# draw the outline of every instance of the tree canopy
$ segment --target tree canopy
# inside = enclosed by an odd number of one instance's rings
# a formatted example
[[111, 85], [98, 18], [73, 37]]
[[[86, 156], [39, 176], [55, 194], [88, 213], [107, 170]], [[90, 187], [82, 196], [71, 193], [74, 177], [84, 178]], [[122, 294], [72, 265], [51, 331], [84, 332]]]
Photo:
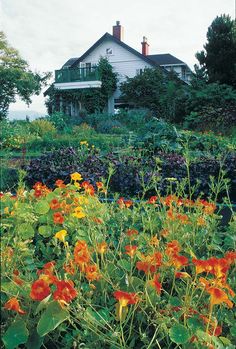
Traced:
[[127, 78], [125, 82], [121, 84], [122, 99], [130, 104], [132, 104], [136, 107], [146, 108], [152, 111], [158, 118], [162, 118], [172, 122], [177, 121], [182, 112], [181, 113], [182, 104], [185, 94], [185, 90], [184, 83], [179, 80], [174, 72], [170, 73], [165, 72], [158, 68], [155, 69], [147, 68], [141, 74], [131, 78]]
[[50, 75], [49, 73], [45, 73], [41, 74], [32, 72], [29, 68], [28, 63], [22, 58], [17, 50], [9, 45], [3, 32], [0, 32], [0, 119], [5, 118], [7, 114], [10, 104], [15, 102], [17, 95], [23, 101], [30, 105], [31, 101], [31, 96], [35, 94], [37, 95], [40, 93], [41, 89], [46, 83]]
[[236, 87], [236, 21], [231, 19], [230, 16], [224, 14], [215, 18], [209, 27], [207, 33], [207, 41], [204, 46], [204, 50], [197, 52], [196, 57], [198, 59], [200, 66], [196, 66], [196, 71], [198, 75], [204, 78], [209, 82], [217, 82], [230, 85]]

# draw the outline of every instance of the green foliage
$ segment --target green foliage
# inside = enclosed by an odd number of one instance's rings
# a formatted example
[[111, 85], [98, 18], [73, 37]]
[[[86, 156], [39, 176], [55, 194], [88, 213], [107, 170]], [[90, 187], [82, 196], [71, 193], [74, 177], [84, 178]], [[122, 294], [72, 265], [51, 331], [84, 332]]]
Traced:
[[67, 115], [61, 112], [55, 112], [48, 116], [47, 115], [47, 120], [53, 124], [59, 132], [60, 131], [61, 131], [69, 124], [70, 120], [70, 116]]
[[48, 120], [44, 119], [36, 119], [30, 123], [30, 126], [31, 132], [41, 137], [42, 137], [47, 134], [48, 135], [52, 136], [55, 135], [56, 131], [56, 128], [53, 123]]
[[38, 95], [43, 87], [50, 76], [50, 74], [45, 74], [34, 73], [30, 70], [28, 65], [26, 61], [22, 59], [18, 51], [14, 48], [10, 47], [3, 32], [0, 32], [0, 119], [6, 118], [7, 114], [10, 103], [14, 103], [17, 96], [23, 101], [28, 104], [32, 103], [30, 97], [35, 94]]
[[123, 99], [136, 107], [150, 109], [158, 118], [162, 118], [173, 122], [173, 121], [181, 119], [182, 107], [182, 101], [185, 97], [185, 89], [182, 82], [173, 75], [165, 73], [158, 68], [154, 69], [145, 69], [143, 73], [132, 78], [127, 78], [125, 82], [121, 84], [121, 90]]
[[230, 16], [224, 14], [215, 18], [208, 29], [207, 34], [207, 42], [204, 46], [204, 51], [198, 52], [196, 55], [200, 65], [200, 69], [196, 67], [198, 74], [200, 73], [202, 77], [205, 77], [207, 81], [212, 82], [217, 82], [230, 85], [236, 87], [236, 22], [230, 18]]
[[79, 103], [83, 110], [82, 115], [84, 111], [90, 113], [99, 112], [103, 112], [107, 105], [108, 99], [113, 93], [115, 91], [117, 84], [117, 74], [113, 72], [113, 69], [106, 58], [100, 58], [98, 65], [98, 69], [101, 79], [102, 84], [101, 88], [89, 88], [73, 90], [69, 90], [59, 91], [51, 87], [48, 91], [48, 95], [49, 97], [46, 103], [48, 110], [50, 115], [52, 108], [58, 110], [59, 108], [57, 101], [60, 96], [64, 101], [71, 102], [79, 102]]

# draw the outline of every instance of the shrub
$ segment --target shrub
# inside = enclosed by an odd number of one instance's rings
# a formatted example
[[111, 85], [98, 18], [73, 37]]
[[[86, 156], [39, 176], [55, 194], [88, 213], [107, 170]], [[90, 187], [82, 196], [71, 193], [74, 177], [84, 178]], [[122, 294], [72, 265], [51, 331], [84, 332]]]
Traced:
[[108, 120], [106, 121], [102, 121], [98, 123], [97, 127], [96, 127], [98, 132], [102, 133], [113, 134], [118, 134], [127, 133], [127, 128], [118, 121], [116, 120]]
[[59, 112], [54, 112], [54, 113], [48, 116], [47, 115], [47, 120], [49, 121], [55, 126], [58, 131], [62, 131], [70, 122], [70, 116], [63, 114], [65, 113]]
[[45, 136], [43, 135], [48, 135], [52, 136], [56, 134], [56, 128], [53, 123], [45, 119], [36, 119], [30, 123], [30, 128], [31, 132], [41, 137]]

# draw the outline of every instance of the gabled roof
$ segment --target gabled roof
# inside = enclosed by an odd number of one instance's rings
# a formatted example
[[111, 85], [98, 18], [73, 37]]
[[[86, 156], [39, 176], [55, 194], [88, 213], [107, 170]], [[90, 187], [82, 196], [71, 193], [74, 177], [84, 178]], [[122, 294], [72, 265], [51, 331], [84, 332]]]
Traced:
[[[159, 64], [152, 60], [147, 57], [149, 56], [145, 56], [129, 46], [112, 35], [108, 33], [106, 33], [85, 52], [82, 56], [77, 59], [71, 58], [75, 61], [71, 64], [71, 68], [77, 66], [79, 62], [81, 62], [97, 47], [106, 40], [111, 40], [127, 50], [141, 59], [145, 61], [152, 66], [157, 67], [159, 67]], [[66, 65], [62, 66], [65, 67], [65, 66]], [[68, 63], [70, 60], [67, 62]]]
[[170, 54], [156, 54], [154, 55], [148, 55], [148, 58], [154, 62], [160, 65], [166, 65], [179, 64], [183, 65], [182, 64], [186, 65], [187, 64], [175, 57]]
[[67, 68], [71, 67], [73, 63], [79, 59], [78, 57], [74, 58], [71, 58], [64, 64], [62, 68]]

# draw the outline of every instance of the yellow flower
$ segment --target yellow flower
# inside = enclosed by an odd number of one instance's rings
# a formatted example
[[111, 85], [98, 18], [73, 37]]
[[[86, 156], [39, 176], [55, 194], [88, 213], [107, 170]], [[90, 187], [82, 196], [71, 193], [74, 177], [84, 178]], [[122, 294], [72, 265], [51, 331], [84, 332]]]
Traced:
[[80, 219], [85, 217], [85, 213], [83, 211], [82, 207], [78, 206], [79, 207], [76, 207], [73, 214], [71, 214], [75, 217]]
[[60, 230], [60, 231], [56, 233], [54, 237], [63, 242], [65, 241], [65, 238], [67, 234], [67, 231], [65, 230]]
[[80, 173], [76, 172], [70, 175], [72, 180], [77, 181], [81, 181], [83, 179]]
[[77, 182], [74, 183], [74, 185], [78, 188], [76, 189], [81, 189], [81, 187], [79, 183]]
[[82, 141], [81, 140], [80, 145], [83, 145], [88, 146], [88, 142], [86, 141]]
[[9, 214], [9, 209], [10, 208], [6, 207], [5, 206], [4, 211], [5, 214]]
[[89, 201], [88, 198], [87, 198], [83, 196], [79, 196], [78, 199], [78, 203], [81, 205], [86, 204], [84, 205], [88, 204]]

